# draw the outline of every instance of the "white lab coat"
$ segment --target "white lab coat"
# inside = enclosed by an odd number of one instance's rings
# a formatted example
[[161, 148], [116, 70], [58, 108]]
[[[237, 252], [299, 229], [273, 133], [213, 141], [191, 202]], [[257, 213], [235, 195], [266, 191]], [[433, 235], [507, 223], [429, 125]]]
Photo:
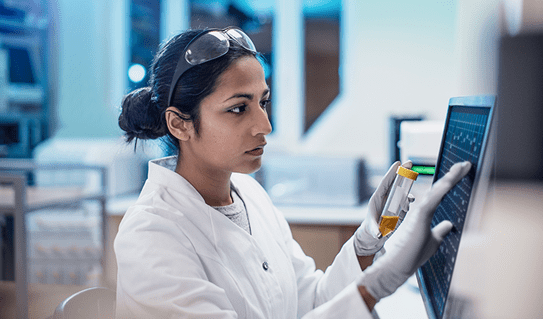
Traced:
[[184, 178], [172, 171], [175, 157], [150, 161], [148, 178], [135, 205], [129, 208], [121, 222], [114, 246], [118, 267], [117, 296], [117, 318], [264, 318], [268, 319], [321, 318], [372, 318], [353, 281], [361, 272], [354, 250], [352, 239], [346, 242], [331, 266], [324, 272], [315, 269], [314, 260], [305, 255], [300, 247], [293, 239], [287, 221], [271, 202], [264, 189], [250, 176], [233, 173], [231, 181], [246, 205], [252, 234], [247, 233], [219, 212], [206, 204], [200, 194]]

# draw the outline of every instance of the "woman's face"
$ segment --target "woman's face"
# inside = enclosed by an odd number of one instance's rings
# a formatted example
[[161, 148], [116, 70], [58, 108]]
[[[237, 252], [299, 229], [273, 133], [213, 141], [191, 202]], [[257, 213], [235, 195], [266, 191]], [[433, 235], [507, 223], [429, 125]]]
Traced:
[[216, 174], [236, 172], [243, 173], [252, 173], [259, 169], [266, 140], [265, 136], [270, 133], [272, 129], [267, 114], [266, 107], [269, 103], [270, 93], [265, 78], [263, 69], [255, 57], [250, 56], [240, 58], [233, 62], [219, 78], [214, 92], [202, 100], [200, 106], [200, 112], [199, 135], [193, 134], [189, 140], [183, 144], [181, 153], [184, 160], [193, 161], [190, 165], [204, 173]]

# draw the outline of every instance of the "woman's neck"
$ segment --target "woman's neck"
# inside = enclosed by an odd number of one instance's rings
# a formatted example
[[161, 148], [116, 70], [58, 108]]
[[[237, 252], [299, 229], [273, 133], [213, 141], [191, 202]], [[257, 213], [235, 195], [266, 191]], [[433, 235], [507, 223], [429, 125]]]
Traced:
[[215, 171], [207, 171], [203, 170], [199, 167], [192, 167], [183, 162], [181, 158], [178, 158], [177, 165], [175, 171], [186, 179], [200, 194], [208, 206], [225, 206], [233, 203], [231, 195], [230, 182], [231, 172]]

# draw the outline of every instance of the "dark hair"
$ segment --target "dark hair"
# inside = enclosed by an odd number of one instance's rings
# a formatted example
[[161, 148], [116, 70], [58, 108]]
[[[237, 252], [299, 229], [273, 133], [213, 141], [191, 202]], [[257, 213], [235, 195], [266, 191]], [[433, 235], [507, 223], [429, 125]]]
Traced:
[[[165, 113], [168, 106], [168, 96], [172, 79], [179, 59], [185, 47], [196, 36], [204, 30], [189, 30], [172, 38], [163, 45], [155, 56], [150, 68], [150, 75], [149, 86], [132, 91], [123, 98], [122, 105], [122, 110], [118, 120], [119, 126], [125, 133], [126, 142], [130, 142], [135, 139], [155, 139], [165, 137], [163, 141], [180, 152], [178, 140], [169, 132], [165, 118]], [[179, 115], [185, 120], [193, 121], [197, 135], [199, 126], [200, 102], [215, 90], [219, 76], [237, 59], [244, 56], [256, 56], [250, 51], [245, 49], [234, 41], [230, 40], [230, 48], [228, 53], [219, 58], [192, 67], [184, 73], [178, 82], [173, 95], [172, 103], [179, 111]]]

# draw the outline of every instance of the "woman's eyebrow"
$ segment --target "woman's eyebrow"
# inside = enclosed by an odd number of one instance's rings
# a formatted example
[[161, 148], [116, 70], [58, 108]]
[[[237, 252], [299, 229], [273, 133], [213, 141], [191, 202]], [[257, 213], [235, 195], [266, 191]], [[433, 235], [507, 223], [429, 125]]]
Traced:
[[[245, 98], [251, 100], [254, 98], [254, 94], [248, 93], [237, 93], [224, 100], [224, 102], [225, 102], [232, 99], [239, 98]], [[267, 88], [263, 91], [262, 97], [267, 96], [265, 95], [269, 94], [270, 90], [271, 89]]]
[[254, 95], [249, 93], [238, 93], [231, 96], [225, 100], [223, 101], [225, 102], [232, 99], [239, 98], [245, 98], [251, 100], [254, 98]]

